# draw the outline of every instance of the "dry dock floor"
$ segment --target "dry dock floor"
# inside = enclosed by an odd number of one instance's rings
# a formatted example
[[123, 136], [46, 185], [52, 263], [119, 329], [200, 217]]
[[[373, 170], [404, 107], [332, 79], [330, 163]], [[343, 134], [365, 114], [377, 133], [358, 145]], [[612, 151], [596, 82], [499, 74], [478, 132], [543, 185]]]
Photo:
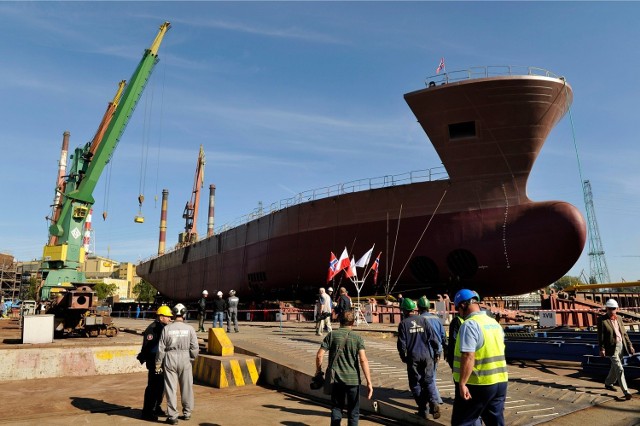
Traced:
[[[511, 363], [509, 367], [510, 379], [505, 416], [509, 426], [542, 424], [557, 425], [596, 424], [600, 426], [640, 426], [640, 397], [636, 393], [640, 386], [637, 380], [629, 384], [635, 394], [631, 401], [621, 400], [621, 394], [605, 391], [601, 380], [582, 376], [579, 366], [573, 364]], [[3, 409], [0, 424], [22, 425], [103, 424], [149, 424], [139, 419], [143, 393], [146, 382], [146, 372], [103, 376], [55, 378], [0, 382], [0, 399]], [[256, 425], [329, 425], [329, 410], [327, 404], [300, 394], [259, 386], [218, 389], [195, 384], [195, 407], [191, 421], [180, 421], [180, 424], [237, 426]], [[374, 415], [361, 417], [360, 425], [387, 424], [450, 424], [453, 385], [448, 365], [440, 363], [437, 384], [444, 400], [441, 419], [420, 422], [413, 416], [415, 405], [408, 391], [406, 372], [397, 355], [393, 333], [396, 326], [389, 324], [359, 325], [355, 329], [364, 336], [374, 381], [374, 398], [396, 408], [402, 414], [394, 419], [380, 419]], [[240, 333], [231, 333], [230, 337], [235, 346], [252, 352], [309, 375], [313, 374], [315, 353], [321, 340], [310, 323], [254, 323], [240, 322]], [[51, 345], [70, 347], [88, 345], [139, 344], [141, 340], [140, 332], [150, 323], [148, 319], [115, 318], [115, 323], [122, 330], [116, 338], [71, 339], [57, 340]], [[0, 320], [0, 349], [20, 350], [23, 345], [15, 345], [20, 336], [14, 321]], [[206, 339], [207, 333], [199, 333], [199, 338]]]

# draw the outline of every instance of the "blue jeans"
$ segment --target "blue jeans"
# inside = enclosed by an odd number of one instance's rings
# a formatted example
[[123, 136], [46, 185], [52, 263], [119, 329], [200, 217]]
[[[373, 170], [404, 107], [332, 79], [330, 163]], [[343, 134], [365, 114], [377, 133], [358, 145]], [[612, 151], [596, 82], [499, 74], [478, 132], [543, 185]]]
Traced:
[[224, 313], [222, 312], [216, 312], [214, 313], [213, 324], [213, 328], [222, 328], [223, 326]]
[[342, 409], [347, 408], [348, 426], [357, 426], [359, 421], [359, 393], [360, 385], [350, 386], [334, 381], [331, 396], [331, 426], [340, 426], [342, 415]]
[[469, 400], [465, 400], [460, 396], [458, 383], [455, 383], [455, 398], [454, 402], [451, 422], [452, 426], [475, 426], [479, 416], [486, 426], [504, 426], [504, 408], [507, 390], [507, 382], [502, 382], [492, 385], [467, 385], [472, 398]]
[[420, 360], [415, 360], [410, 358], [406, 361], [409, 386], [420, 412], [426, 412], [428, 403], [437, 404], [439, 395], [435, 384], [435, 380], [433, 375], [434, 371], [434, 363], [432, 359]]

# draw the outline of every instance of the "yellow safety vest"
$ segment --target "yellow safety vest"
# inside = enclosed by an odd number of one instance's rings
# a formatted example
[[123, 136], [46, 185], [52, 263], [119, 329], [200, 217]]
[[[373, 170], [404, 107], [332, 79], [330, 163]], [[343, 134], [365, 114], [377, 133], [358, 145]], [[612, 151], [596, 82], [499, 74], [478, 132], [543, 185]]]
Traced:
[[[467, 318], [466, 321], [477, 321], [483, 334], [484, 342], [483, 346], [475, 352], [475, 363], [471, 375], [468, 380], [468, 384], [475, 385], [490, 385], [508, 381], [508, 376], [506, 362], [504, 354], [505, 348], [503, 333], [500, 325], [492, 318], [483, 314], [478, 314]], [[453, 378], [457, 384], [460, 380], [461, 356], [460, 344], [461, 340], [458, 333], [455, 348], [453, 366]]]

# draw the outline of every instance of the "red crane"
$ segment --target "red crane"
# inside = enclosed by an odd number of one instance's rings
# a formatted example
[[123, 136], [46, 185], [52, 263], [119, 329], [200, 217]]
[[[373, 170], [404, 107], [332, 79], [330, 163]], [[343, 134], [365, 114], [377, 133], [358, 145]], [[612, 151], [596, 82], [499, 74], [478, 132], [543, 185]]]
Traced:
[[179, 239], [178, 246], [184, 246], [196, 242], [198, 239], [197, 228], [197, 220], [200, 196], [200, 191], [204, 183], [204, 176], [205, 156], [203, 146], [201, 145], [197, 162], [193, 188], [190, 201], [185, 206], [183, 217], [185, 220], [185, 231], [179, 235]]

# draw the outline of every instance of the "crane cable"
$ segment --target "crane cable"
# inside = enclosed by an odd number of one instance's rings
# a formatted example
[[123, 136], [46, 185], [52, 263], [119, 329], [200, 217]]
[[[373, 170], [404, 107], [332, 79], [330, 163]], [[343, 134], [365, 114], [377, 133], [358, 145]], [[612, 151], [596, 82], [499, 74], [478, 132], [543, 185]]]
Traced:
[[[160, 110], [158, 143], [157, 147], [156, 166], [155, 188], [154, 199], [154, 208], [157, 208], [158, 196], [159, 168], [160, 170], [160, 152], [162, 143], [163, 127], [164, 99], [164, 95], [166, 84], [166, 72], [167, 66], [165, 61], [163, 68], [161, 88], [160, 99]], [[168, 45], [165, 50], [167, 53], [168, 58]]]

